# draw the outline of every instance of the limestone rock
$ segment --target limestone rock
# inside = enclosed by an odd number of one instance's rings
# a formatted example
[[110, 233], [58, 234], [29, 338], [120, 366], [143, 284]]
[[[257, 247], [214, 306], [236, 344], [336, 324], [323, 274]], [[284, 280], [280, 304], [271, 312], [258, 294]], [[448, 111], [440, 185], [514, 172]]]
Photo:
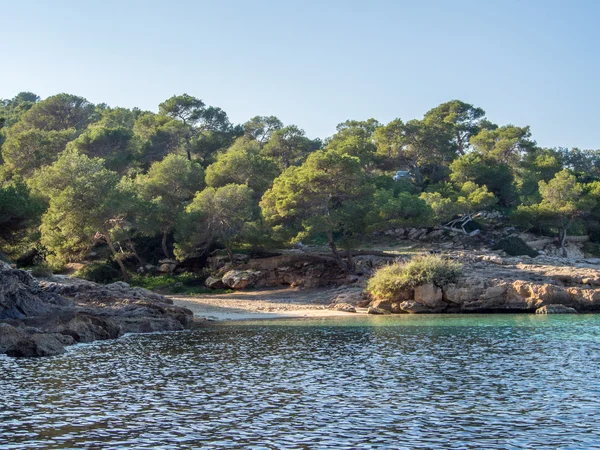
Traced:
[[578, 312], [575, 309], [561, 304], [554, 304], [552, 305], [546, 305], [541, 307], [536, 310], [536, 314], [575, 314]]
[[441, 289], [432, 283], [429, 283], [416, 287], [414, 291], [414, 300], [419, 303], [431, 308], [438, 308], [444, 306], [443, 299], [443, 294]]
[[256, 271], [248, 270], [231, 270], [224, 275], [221, 281], [226, 286], [236, 290], [254, 286], [254, 285], [260, 276], [260, 272]]
[[337, 311], [341, 311], [345, 312], [354, 313], [356, 312], [356, 308], [352, 305], [347, 303], [338, 303], [334, 305], [333, 304], [333, 309]]
[[374, 307], [373, 308], [372, 306], [368, 308], [367, 313], [367, 314], [378, 315], [390, 314], [390, 312], [386, 310]]
[[400, 308], [404, 311], [408, 313], [414, 314], [423, 313], [428, 313], [432, 310], [421, 303], [414, 301], [410, 300], [406, 301], [400, 303]]
[[159, 261], [158, 272], [165, 273], [173, 273], [177, 267], [179, 263], [175, 260], [169, 259], [164, 259]]
[[205, 286], [212, 289], [221, 289], [225, 288], [225, 284], [223, 283], [221, 279], [210, 276], [205, 280]]

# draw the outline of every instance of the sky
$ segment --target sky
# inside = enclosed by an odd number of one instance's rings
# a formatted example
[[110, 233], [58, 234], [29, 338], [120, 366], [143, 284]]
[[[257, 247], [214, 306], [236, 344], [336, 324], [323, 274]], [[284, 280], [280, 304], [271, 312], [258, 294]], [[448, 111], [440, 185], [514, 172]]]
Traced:
[[558, 147], [600, 148], [600, 26], [600, 0], [445, 0], [370, 0], [190, 1], [116, 0], [90, 1], [0, 0], [0, 98], [10, 98], [22, 91], [32, 91], [44, 98], [62, 92], [80, 95], [95, 103], [157, 111], [159, 103], [173, 95], [187, 93], [225, 110], [233, 123], [242, 123], [256, 115], [276, 115], [286, 124], [297, 124], [312, 138], [332, 136], [338, 122], [376, 118], [384, 124], [396, 118], [407, 120], [422, 117], [425, 112], [443, 102], [456, 98], [484, 109], [489, 119], [498, 124], [530, 125], [533, 137], [541, 146]]

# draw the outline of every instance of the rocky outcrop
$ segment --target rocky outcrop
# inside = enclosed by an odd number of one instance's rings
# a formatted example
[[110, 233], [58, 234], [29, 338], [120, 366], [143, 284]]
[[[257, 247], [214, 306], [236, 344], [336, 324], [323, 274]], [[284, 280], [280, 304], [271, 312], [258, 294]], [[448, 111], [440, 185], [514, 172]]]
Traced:
[[[298, 253], [291, 253], [265, 258], [253, 259], [233, 257], [236, 262], [235, 268], [225, 259], [221, 257], [211, 258], [209, 262], [212, 275], [206, 282], [207, 286], [215, 289], [220, 288], [220, 284], [215, 280], [220, 280], [224, 287], [235, 289], [287, 286], [294, 287], [311, 288], [341, 286], [355, 282], [358, 278], [354, 276], [349, 276], [330, 258]], [[355, 262], [358, 272], [369, 272], [374, 268], [373, 258], [366, 258], [356, 257]]]
[[0, 270], [0, 352], [13, 356], [45, 356], [58, 354], [64, 351], [64, 347], [74, 343], [116, 338], [126, 333], [135, 333], [182, 330], [192, 323], [192, 312], [186, 309], [174, 306], [172, 300], [142, 288], [132, 288], [127, 283], [119, 282], [104, 286], [82, 280], [57, 277], [52, 281], [38, 281], [26, 272], [1, 265]]
[[254, 286], [261, 275], [261, 273], [257, 271], [247, 270], [231, 270], [224, 275], [221, 280], [224, 285], [233, 289], [237, 290], [246, 288]]
[[541, 307], [536, 310], [536, 314], [573, 314], [578, 312], [575, 309], [561, 304], [555, 305], [548, 305]]
[[457, 282], [443, 286], [428, 284], [416, 287], [413, 291], [403, 291], [394, 299], [372, 299], [370, 306], [396, 313], [477, 313], [504, 312], [553, 313], [560, 310], [572, 312], [600, 312], [600, 266], [594, 262], [583, 260], [579, 262], [544, 256], [532, 258], [526, 256], [515, 258], [505, 258], [492, 254], [469, 254], [453, 254], [452, 257], [464, 263], [463, 275]]

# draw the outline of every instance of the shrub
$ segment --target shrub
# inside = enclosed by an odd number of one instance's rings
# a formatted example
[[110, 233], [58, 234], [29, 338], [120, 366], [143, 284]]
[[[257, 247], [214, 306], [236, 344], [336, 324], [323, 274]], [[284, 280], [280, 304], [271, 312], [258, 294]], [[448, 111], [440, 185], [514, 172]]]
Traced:
[[37, 266], [33, 266], [31, 269], [31, 275], [37, 278], [47, 278], [52, 277], [53, 274], [51, 269], [48, 267], [44, 265], [41, 265]]
[[121, 279], [121, 273], [115, 263], [102, 262], [104, 263], [92, 263], [85, 266], [74, 274], [75, 277], [98, 283], [105, 284], [111, 283]]
[[429, 283], [433, 283], [440, 287], [456, 281], [461, 272], [462, 265], [458, 263], [444, 259], [438, 256], [432, 255], [416, 257], [407, 263], [396, 263], [382, 268], [376, 271], [372, 278], [367, 282], [367, 292], [375, 298], [392, 300], [398, 296], [400, 292], [406, 289]]
[[532, 257], [538, 256], [538, 252], [532, 248], [520, 238], [516, 236], [511, 236], [501, 239], [493, 248], [493, 250], [501, 250], [505, 251], [508, 255], [513, 256], [517, 256], [526, 255]]

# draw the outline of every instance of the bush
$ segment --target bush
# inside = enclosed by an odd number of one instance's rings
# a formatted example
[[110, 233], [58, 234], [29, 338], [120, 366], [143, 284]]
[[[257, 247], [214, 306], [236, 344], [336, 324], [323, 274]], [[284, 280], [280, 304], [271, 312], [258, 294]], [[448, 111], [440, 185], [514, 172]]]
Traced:
[[47, 278], [52, 277], [53, 274], [51, 269], [48, 267], [44, 265], [41, 265], [37, 266], [33, 266], [31, 269], [31, 275], [37, 278]]
[[511, 236], [501, 239], [493, 248], [493, 250], [502, 250], [511, 256], [517, 256], [526, 255], [532, 257], [538, 256], [538, 252], [525, 243], [522, 239], [516, 236]]
[[91, 263], [79, 270], [74, 275], [75, 277], [98, 283], [105, 284], [111, 283], [121, 279], [121, 273], [115, 263], [102, 262], [104, 263]]
[[133, 286], [138, 286], [163, 294], [184, 294], [188, 295], [209, 294], [214, 294], [228, 292], [232, 291], [218, 290], [214, 290], [204, 287], [204, 278], [191, 273], [184, 273], [176, 275], [168, 275], [146, 276], [138, 275], [134, 276], [130, 283]]
[[382, 268], [376, 271], [372, 278], [367, 282], [367, 292], [375, 298], [392, 300], [398, 296], [400, 292], [406, 289], [429, 283], [433, 283], [440, 287], [456, 281], [460, 274], [462, 269], [462, 265], [452, 261], [446, 260], [434, 255], [428, 255], [415, 258], [406, 263], [396, 263]]

